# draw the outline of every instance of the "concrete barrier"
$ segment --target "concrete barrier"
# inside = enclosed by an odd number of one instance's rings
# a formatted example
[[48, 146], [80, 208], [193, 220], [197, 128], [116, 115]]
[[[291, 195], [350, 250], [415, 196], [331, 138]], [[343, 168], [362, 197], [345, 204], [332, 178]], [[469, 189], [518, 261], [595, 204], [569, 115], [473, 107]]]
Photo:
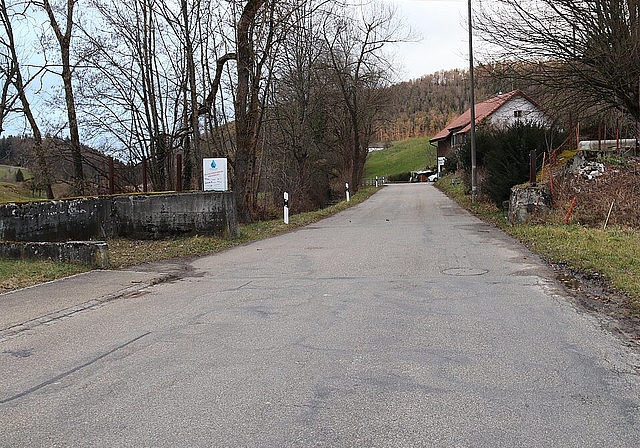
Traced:
[[230, 192], [195, 192], [175, 194], [154, 194], [83, 198], [25, 203], [13, 203], [0, 205], [0, 257], [12, 259], [40, 259], [87, 264], [95, 268], [107, 268], [109, 263], [108, 246], [104, 241], [76, 241], [122, 237], [141, 239], [159, 239], [176, 236], [201, 234], [229, 238], [239, 237], [239, 226], [234, 195]]
[[189, 193], [154, 195], [138, 195], [114, 197], [111, 212], [112, 216], [111, 225], [111, 231], [114, 236], [118, 236], [139, 239], [160, 239], [173, 236], [202, 234], [230, 238], [239, 237], [239, 227], [234, 197], [232, 193], [210, 192]]
[[140, 239], [160, 239], [173, 236], [201, 234], [230, 238], [239, 237], [239, 227], [234, 195], [230, 192], [194, 192], [194, 193], [138, 195], [84, 198], [65, 200], [5, 204], [0, 207], [0, 240], [7, 241], [58, 242], [76, 240], [104, 239], [110, 237], [126, 237]]
[[85, 264], [94, 268], [105, 268], [109, 267], [108, 247], [107, 243], [100, 241], [77, 241], [73, 242], [54, 243], [50, 242], [28, 242], [24, 243], [14, 242], [0, 242], [0, 258], [24, 260], [30, 259], [49, 260], [60, 262]]
[[34, 242], [47, 241], [88, 240], [94, 238], [104, 238], [111, 233], [110, 210], [110, 198], [93, 197], [89, 198], [4, 204], [0, 206], [0, 240], [9, 241], [30, 241]]

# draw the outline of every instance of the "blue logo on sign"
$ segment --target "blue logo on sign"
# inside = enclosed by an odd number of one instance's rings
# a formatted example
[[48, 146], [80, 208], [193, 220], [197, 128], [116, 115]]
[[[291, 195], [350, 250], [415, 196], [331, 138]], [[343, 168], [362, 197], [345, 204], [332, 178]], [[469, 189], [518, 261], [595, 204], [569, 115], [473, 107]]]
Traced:
[[215, 160], [212, 160], [211, 164], [211, 168], [214, 169], [215, 169], [217, 165], [216, 166]]

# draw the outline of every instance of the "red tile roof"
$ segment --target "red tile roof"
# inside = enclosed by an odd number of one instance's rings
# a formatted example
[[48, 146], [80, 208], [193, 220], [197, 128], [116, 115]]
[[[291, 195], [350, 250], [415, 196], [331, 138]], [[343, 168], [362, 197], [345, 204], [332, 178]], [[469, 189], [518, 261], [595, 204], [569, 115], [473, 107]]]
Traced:
[[[511, 99], [517, 96], [523, 96], [533, 104], [537, 104], [532, 100], [522, 91], [518, 89], [504, 94], [499, 95], [481, 103], [475, 104], [475, 118], [476, 124], [492, 114]], [[432, 142], [446, 139], [452, 134], [465, 133], [469, 131], [471, 126], [470, 108], [449, 124], [429, 141]]]

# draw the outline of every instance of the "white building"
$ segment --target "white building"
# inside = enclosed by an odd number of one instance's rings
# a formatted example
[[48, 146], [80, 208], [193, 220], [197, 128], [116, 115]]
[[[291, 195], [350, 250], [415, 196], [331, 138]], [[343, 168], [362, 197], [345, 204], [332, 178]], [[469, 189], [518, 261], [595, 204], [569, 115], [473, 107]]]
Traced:
[[[476, 124], [483, 122], [498, 127], [505, 127], [518, 121], [532, 122], [550, 125], [551, 121], [536, 103], [521, 90], [515, 90], [511, 92], [499, 95], [484, 102], [475, 105], [475, 118]], [[437, 145], [439, 158], [445, 157], [456, 147], [465, 140], [471, 128], [470, 108], [468, 110], [450, 123], [446, 127], [430, 140], [431, 144]]]

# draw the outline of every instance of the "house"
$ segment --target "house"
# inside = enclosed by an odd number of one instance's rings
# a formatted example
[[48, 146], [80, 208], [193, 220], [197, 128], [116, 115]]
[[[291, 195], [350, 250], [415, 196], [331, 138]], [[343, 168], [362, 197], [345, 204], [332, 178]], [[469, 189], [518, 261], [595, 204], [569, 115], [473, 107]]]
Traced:
[[[505, 127], [519, 120], [548, 124], [552, 122], [535, 102], [521, 90], [514, 91], [500, 95], [475, 105], [475, 119], [476, 125], [482, 121], [498, 127]], [[437, 147], [438, 163], [450, 154], [452, 150], [465, 141], [471, 127], [470, 108], [468, 110], [448, 124], [444, 129], [431, 139], [430, 143]]]

